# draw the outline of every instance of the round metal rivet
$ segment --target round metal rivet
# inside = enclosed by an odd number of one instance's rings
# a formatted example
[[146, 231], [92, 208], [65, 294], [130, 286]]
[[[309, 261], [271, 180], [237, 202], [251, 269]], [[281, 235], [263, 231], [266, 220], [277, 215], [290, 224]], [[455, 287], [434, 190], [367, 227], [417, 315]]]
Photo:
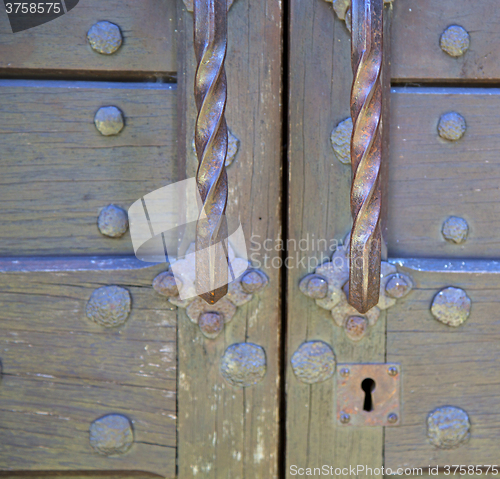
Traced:
[[182, 280], [179, 278], [175, 278], [172, 272], [168, 271], [165, 271], [156, 276], [153, 281], [152, 285], [154, 290], [159, 294], [163, 296], [169, 297], [173, 297], [178, 296], [179, 292], [182, 288]]
[[224, 327], [224, 317], [220, 314], [216, 312], [206, 312], [202, 313], [199, 319], [199, 325], [200, 329], [205, 337], [212, 339], [216, 338], [222, 331]]
[[346, 321], [344, 327], [346, 334], [350, 339], [354, 341], [358, 341], [362, 339], [366, 334], [368, 327], [368, 321], [365, 317], [357, 316], [349, 316]]
[[293, 371], [296, 377], [304, 383], [311, 384], [325, 381], [335, 373], [336, 361], [334, 353], [331, 347], [327, 344], [321, 341], [311, 341], [301, 344], [292, 356], [291, 363]]
[[349, 377], [350, 373], [350, 370], [347, 368], [342, 368], [340, 371], [340, 375], [343, 377]]
[[351, 418], [349, 414], [343, 413], [341, 413], [340, 416], [340, 421], [342, 424], [346, 424], [349, 423]]
[[244, 273], [241, 279], [241, 286], [243, 290], [247, 293], [255, 293], [259, 291], [264, 288], [267, 284], [267, 277], [261, 271], [255, 270], [249, 270]]
[[445, 240], [452, 243], [459, 244], [463, 243], [467, 238], [469, 229], [468, 224], [466, 220], [459, 217], [451, 216], [443, 222], [442, 229], [442, 234]]
[[397, 376], [399, 372], [396, 366], [390, 366], [387, 371], [390, 376]]
[[99, 108], [96, 113], [94, 119], [94, 123], [97, 130], [104, 136], [109, 136], [116, 135], [121, 132], [124, 126], [124, 120], [122, 111], [118, 108], [114, 106], [107, 106]]
[[105, 21], [100, 21], [93, 25], [89, 30], [87, 34], [87, 38], [92, 49], [98, 53], [108, 55], [115, 53], [120, 47], [123, 41], [122, 35], [119, 27], [111, 22]]
[[307, 285], [307, 292], [308, 296], [314, 299], [320, 299], [324, 298], [327, 294], [328, 290], [328, 284], [326, 280], [322, 278], [317, 276], [313, 276], [309, 281]]
[[439, 136], [443, 139], [450, 141], [456, 141], [462, 138], [466, 130], [466, 123], [464, 117], [456, 112], [449, 112], [442, 115], [439, 121], [437, 128]]
[[463, 27], [456, 25], [452, 25], [443, 32], [440, 39], [440, 47], [444, 52], [453, 57], [458, 57], [463, 55], [468, 49], [470, 45], [470, 37], [467, 31]]
[[105, 286], [97, 289], [92, 293], [86, 307], [86, 314], [89, 319], [104, 327], [110, 328], [122, 325], [127, 319], [131, 310], [131, 300], [130, 293], [124, 288], [117, 286]]
[[388, 423], [393, 424], [395, 424], [398, 420], [398, 415], [394, 413], [392, 413], [388, 415], [387, 419]]
[[390, 276], [386, 284], [386, 293], [391, 297], [396, 299], [400, 299], [407, 295], [411, 291], [412, 287], [411, 281], [405, 276], [401, 274], [397, 273]]
[[471, 301], [464, 290], [453, 287], [449, 287], [440, 291], [434, 298], [431, 307], [431, 312], [436, 319], [444, 324], [454, 327], [457, 327], [464, 323], [469, 317], [471, 306]]
[[111, 204], [101, 210], [97, 222], [98, 228], [101, 234], [113, 238], [118, 238], [122, 236], [127, 232], [129, 224], [127, 212], [118, 206]]
[[110, 455], [123, 454], [129, 450], [134, 442], [134, 438], [132, 426], [128, 418], [122, 415], [116, 414], [109, 414], [94, 421], [90, 426], [89, 433], [90, 444], [94, 450], [100, 454], [108, 456]]
[[236, 343], [227, 348], [221, 360], [220, 369], [222, 376], [231, 384], [238, 387], [248, 387], [256, 384], [262, 380], [265, 375], [267, 367], [265, 351], [262, 347], [251, 343]]
[[435, 446], [442, 449], [452, 449], [464, 443], [469, 439], [471, 426], [469, 418], [466, 412], [460, 408], [447, 406], [438, 408], [431, 413], [427, 419], [427, 432], [430, 442]]
[[332, 147], [336, 156], [340, 162], [347, 165], [351, 163], [350, 146], [353, 127], [353, 123], [351, 118], [348, 118], [337, 125], [333, 130], [331, 136], [331, 141]]

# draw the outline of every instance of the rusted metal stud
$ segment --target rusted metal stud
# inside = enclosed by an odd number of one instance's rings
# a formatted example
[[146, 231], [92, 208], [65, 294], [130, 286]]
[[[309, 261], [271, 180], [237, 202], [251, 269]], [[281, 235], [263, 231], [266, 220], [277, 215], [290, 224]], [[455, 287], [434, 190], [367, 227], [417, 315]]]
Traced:
[[398, 368], [394, 366], [390, 366], [387, 371], [389, 375], [390, 376], [394, 377], [398, 375], [399, 373]]
[[237, 310], [235, 305], [227, 298], [223, 298], [216, 303], [217, 304], [210, 305], [200, 298], [197, 298], [189, 304], [186, 311], [188, 316], [193, 323], [199, 324], [200, 316], [204, 313], [208, 312], [213, 313], [213, 312], [218, 313], [222, 316], [225, 323], [230, 322]]
[[399, 419], [397, 414], [393, 413], [392, 413], [387, 416], [387, 422], [391, 424], [393, 424], [397, 423], [398, 419]]
[[86, 314], [89, 319], [104, 327], [109, 328], [120, 326], [126, 322], [131, 310], [131, 300], [130, 293], [124, 288], [114, 285], [101, 287], [92, 292], [86, 307]]
[[224, 317], [220, 313], [216, 312], [205, 312], [200, 315], [199, 322], [199, 326], [201, 331], [204, 336], [210, 339], [214, 339], [221, 333], [224, 327]]
[[[325, 0], [328, 2], [333, 4], [333, 8], [339, 19], [344, 21], [349, 32], [352, 30], [351, 0]], [[384, 0], [384, 4], [390, 4], [395, 0]]]
[[368, 327], [368, 322], [365, 317], [357, 316], [350, 316], [346, 321], [344, 327], [346, 334], [350, 339], [354, 341], [358, 341], [362, 339], [366, 335]]
[[96, 113], [94, 119], [94, 123], [97, 130], [104, 136], [111, 136], [116, 135], [121, 132], [124, 127], [124, 120], [122, 111], [118, 108], [114, 106], [107, 106], [99, 108]]
[[440, 38], [440, 47], [444, 52], [453, 57], [460, 57], [467, 51], [470, 45], [470, 37], [467, 31], [463, 27], [456, 25], [452, 25], [443, 32]]
[[465, 120], [463, 116], [456, 112], [449, 112], [442, 115], [439, 120], [437, 129], [440, 137], [445, 140], [450, 141], [456, 141], [462, 138], [466, 130], [466, 124]]
[[352, 27], [351, 62], [354, 77], [351, 92], [351, 117], [353, 121], [353, 134], [351, 140], [351, 156], [352, 182], [350, 203], [353, 220], [350, 243], [349, 295], [348, 302], [360, 313], [365, 313], [379, 302], [381, 263], [381, 228], [380, 224], [381, 206], [381, 183], [380, 179], [382, 143], [382, 101], [383, 93], [381, 75], [383, 60], [383, 0], [352, 0]]
[[182, 280], [179, 278], [175, 278], [171, 271], [165, 271], [156, 276], [153, 281], [152, 285], [154, 290], [159, 294], [166, 297], [173, 297], [178, 296], [180, 290], [182, 290]]
[[461, 244], [465, 242], [467, 238], [469, 229], [468, 224], [466, 220], [462, 218], [454, 216], [451, 216], [443, 222], [442, 229], [442, 234], [445, 240], [449, 242], [457, 244]]
[[340, 422], [343, 424], [348, 424], [350, 422], [351, 418], [349, 414], [343, 413], [340, 416]]
[[469, 317], [471, 306], [471, 301], [464, 290], [453, 287], [449, 287], [440, 291], [434, 298], [431, 307], [432, 315], [439, 321], [449, 326], [457, 327], [464, 323]]
[[428, 415], [427, 422], [427, 432], [430, 442], [435, 446], [442, 449], [453, 449], [467, 442], [470, 437], [470, 430], [471, 426], [469, 418], [465, 411], [456, 407], [446, 406], [438, 408]]
[[310, 341], [302, 344], [295, 352], [292, 356], [291, 361], [292, 369], [296, 377], [301, 381], [307, 384], [311, 384], [325, 381], [335, 373], [336, 361], [334, 353], [331, 347], [327, 344], [321, 341]]
[[131, 421], [126, 417], [119, 414], [109, 414], [93, 421], [89, 429], [89, 434], [90, 444], [94, 450], [98, 453], [106, 456], [123, 454], [131, 448], [134, 441], [134, 436]]
[[348, 165], [351, 163], [351, 158], [350, 147], [353, 125], [351, 118], [347, 118], [339, 123], [333, 130], [330, 138], [333, 150], [338, 160], [342, 163]]
[[122, 236], [127, 232], [129, 225], [127, 212], [121, 208], [113, 204], [111, 204], [101, 210], [98, 217], [97, 223], [100, 233], [111, 238], [118, 238]]
[[268, 279], [266, 275], [262, 271], [254, 269], [250, 269], [244, 273], [241, 279], [241, 286], [243, 290], [247, 293], [251, 294], [256, 293], [262, 290], [268, 283]]
[[322, 299], [327, 296], [329, 287], [328, 282], [326, 278], [320, 275], [314, 274], [309, 274], [302, 278], [299, 284], [299, 289], [302, 293], [311, 298], [316, 299]]
[[231, 384], [237, 387], [247, 387], [255, 385], [262, 380], [265, 375], [267, 367], [265, 351], [262, 347], [251, 343], [236, 343], [227, 348], [221, 360], [220, 371], [223, 377]]
[[120, 47], [123, 41], [122, 35], [119, 27], [111, 22], [105, 21], [100, 21], [93, 25], [88, 31], [87, 36], [88, 41], [92, 49], [98, 53], [108, 55], [115, 53]]
[[397, 273], [390, 276], [386, 284], [385, 289], [386, 293], [391, 297], [396, 299], [400, 299], [407, 295], [411, 291], [412, 287], [412, 283], [408, 276], [398, 273]]

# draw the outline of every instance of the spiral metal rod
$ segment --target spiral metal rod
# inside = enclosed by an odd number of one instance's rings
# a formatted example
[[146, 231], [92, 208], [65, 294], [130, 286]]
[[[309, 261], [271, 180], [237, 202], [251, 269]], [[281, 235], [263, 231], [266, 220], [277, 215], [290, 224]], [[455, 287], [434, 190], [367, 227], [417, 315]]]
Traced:
[[228, 140], [225, 113], [227, 88], [224, 64], [227, 48], [227, 9], [226, 0], [194, 0], [194, 46], [197, 63], [194, 90], [195, 100], [198, 113], [196, 121], [195, 136], [195, 144], [198, 161], [197, 184], [203, 205], [198, 219], [196, 233], [196, 293], [209, 304], [214, 304], [227, 293], [228, 262], [227, 257], [227, 225], [225, 215], [228, 191], [227, 176], [225, 168]]
[[380, 225], [381, 203], [381, 190], [380, 179], [382, 138], [381, 133], [382, 94], [381, 75], [383, 56], [382, 52], [383, 0], [352, 0], [352, 65], [354, 77], [351, 94], [351, 115], [353, 122], [353, 132], [351, 142], [351, 159], [353, 176], [351, 191], [351, 210], [353, 221], [350, 244], [349, 303], [363, 314], [377, 304], [379, 299], [381, 252], [381, 229]]

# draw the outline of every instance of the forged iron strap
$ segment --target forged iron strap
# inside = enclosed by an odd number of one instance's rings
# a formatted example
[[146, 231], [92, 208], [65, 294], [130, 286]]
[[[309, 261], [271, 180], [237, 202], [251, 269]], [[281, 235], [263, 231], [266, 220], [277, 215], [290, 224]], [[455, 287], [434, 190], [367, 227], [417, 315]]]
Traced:
[[227, 48], [227, 9], [226, 0], [194, 0], [194, 46], [197, 63], [194, 90], [197, 112], [195, 135], [195, 144], [198, 161], [197, 184], [203, 204], [198, 220], [196, 234], [196, 290], [198, 295], [208, 303], [213, 304], [226, 295], [228, 270], [227, 259], [227, 225], [225, 215], [228, 191], [227, 176], [225, 166], [228, 142], [227, 128], [224, 114], [226, 105], [227, 89], [224, 65]]
[[349, 303], [363, 314], [377, 304], [379, 299], [381, 252], [381, 229], [380, 225], [381, 205], [381, 191], [380, 178], [382, 138], [381, 131], [382, 96], [381, 73], [383, 57], [382, 41], [383, 23], [383, 0], [352, 0], [352, 47], [351, 58], [354, 77], [351, 94], [351, 115], [353, 122], [353, 132], [351, 142], [351, 160], [353, 176], [351, 190], [351, 210], [353, 221], [350, 244]]

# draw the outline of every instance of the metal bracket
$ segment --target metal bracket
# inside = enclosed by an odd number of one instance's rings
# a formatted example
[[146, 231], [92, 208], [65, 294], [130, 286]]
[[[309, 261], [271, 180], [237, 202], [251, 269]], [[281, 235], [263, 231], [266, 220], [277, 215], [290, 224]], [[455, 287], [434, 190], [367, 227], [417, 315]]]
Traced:
[[400, 382], [401, 372], [400, 365], [395, 363], [385, 364], [342, 364], [338, 365], [336, 397], [336, 415], [339, 426], [397, 426], [401, 423], [400, 408]]

